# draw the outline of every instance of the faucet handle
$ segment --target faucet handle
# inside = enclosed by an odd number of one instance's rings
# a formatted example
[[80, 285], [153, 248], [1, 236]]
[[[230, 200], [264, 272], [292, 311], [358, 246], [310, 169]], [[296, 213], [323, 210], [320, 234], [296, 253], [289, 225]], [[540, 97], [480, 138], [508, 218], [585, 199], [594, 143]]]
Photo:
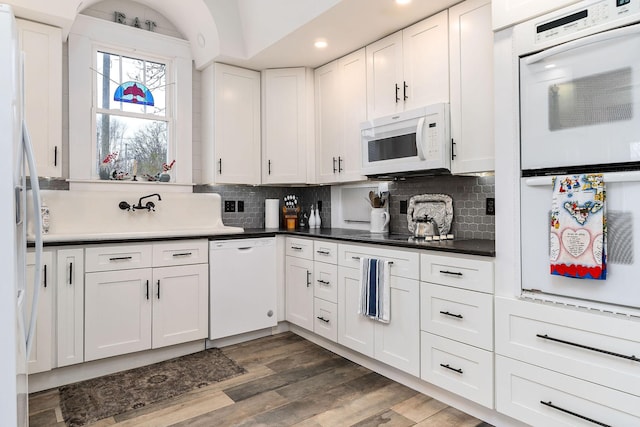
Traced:
[[152, 201], [148, 201], [145, 206], [145, 208], [149, 211], [155, 211], [155, 205]]
[[122, 210], [127, 210], [127, 211], [131, 210], [131, 206], [128, 202], [124, 201], [121, 201], [118, 206]]

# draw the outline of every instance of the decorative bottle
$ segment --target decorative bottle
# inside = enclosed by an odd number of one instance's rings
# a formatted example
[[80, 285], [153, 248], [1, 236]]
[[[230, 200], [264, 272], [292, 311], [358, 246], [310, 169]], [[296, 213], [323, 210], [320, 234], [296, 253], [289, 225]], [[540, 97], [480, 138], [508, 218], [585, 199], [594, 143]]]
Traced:
[[316, 228], [316, 219], [314, 207], [315, 206], [311, 205], [310, 211], [308, 224], [310, 229]]
[[316, 209], [315, 214], [315, 227], [317, 228], [321, 228], [321, 218], [319, 213], [319, 209]]
[[50, 211], [48, 206], [44, 198], [42, 198], [41, 203], [41, 211], [42, 233], [44, 234], [48, 234], [50, 226]]

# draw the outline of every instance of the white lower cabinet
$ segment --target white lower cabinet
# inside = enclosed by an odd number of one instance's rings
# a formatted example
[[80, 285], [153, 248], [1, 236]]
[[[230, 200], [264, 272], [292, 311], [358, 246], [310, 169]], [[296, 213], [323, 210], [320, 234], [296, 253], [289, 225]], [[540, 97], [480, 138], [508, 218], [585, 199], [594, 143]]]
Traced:
[[493, 407], [493, 352], [484, 350], [459, 342], [422, 331], [421, 336], [421, 363], [422, 369], [421, 378], [431, 383], [488, 407]]
[[57, 249], [56, 254], [56, 279], [57, 309], [56, 320], [57, 360], [56, 367], [62, 367], [84, 362], [84, 314], [85, 310], [84, 301], [84, 248], [72, 248], [70, 249]]
[[89, 361], [112, 356], [144, 350], [151, 348], [152, 303], [153, 294], [152, 275], [151, 268], [87, 273], [85, 277], [85, 291], [86, 295], [85, 310], [85, 360]]
[[[103, 271], [88, 271], [85, 276], [85, 357], [86, 361], [197, 340], [205, 338], [208, 333], [208, 255], [206, 240], [183, 242], [159, 243], [152, 245], [128, 245], [87, 248], [87, 266], [102, 266]], [[130, 263], [141, 268], [117, 269], [117, 265], [126, 265]]]
[[418, 281], [395, 276], [391, 276], [390, 283], [391, 291], [390, 320], [388, 324], [370, 319], [358, 313], [360, 289], [360, 273], [358, 269], [339, 266], [338, 275], [338, 342], [347, 347], [418, 377], [420, 372], [419, 289]]
[[313, 331], [317, 334], [337, 343], [337, 304], [329, 302], [320, 298], [314, 298], [314, 322]]
[[498, 355], [496, 359], [496, 385], [497, 411], [529, 424], [537, 426], [553, 427], [560, 426], [568, 427], [601, 425], [602, 426], [640, 426], [640, 409], [637, 396], [608, 388], [586, 381]]
[[[28, 362], [28, 373], [31, 374], [51, 370], [53, 366], [53, 338], [54, 330], [53, 303], [54, 287], [52, 281], [53, 259], [53, 255], [51, 251], [43, 251], [41, 262], [42, 266], [42, 273], [41, 280], [39, 284], [39, 292], [36, 321], [30, 356]], [[34, 290], [35, 269], [36, 265], [34, 252], [28, 252], [26, 259], [27, 262], [26, 277], [27, 290], [25, 303], [26, 311], [26, 320], [25, 327], [29, 327], [29, 320], [31, 315]]]
[[314, 326], [314, 297], [312, 280], [313, 278], [313, 261], [309, 259], [287, 256], [285, 261], [286, 277], [286, 320], [308, 330], [313, 330]]

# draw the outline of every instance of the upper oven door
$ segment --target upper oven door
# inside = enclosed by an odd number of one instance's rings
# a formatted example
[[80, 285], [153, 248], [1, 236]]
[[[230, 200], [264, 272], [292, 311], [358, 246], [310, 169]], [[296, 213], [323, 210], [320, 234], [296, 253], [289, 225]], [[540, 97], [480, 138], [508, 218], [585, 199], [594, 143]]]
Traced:
[[568, 42], [520, 59], [520, 97], [522, 170], [575, 166], [598, 165], [640, 161], [640, 23], [596, 34]]

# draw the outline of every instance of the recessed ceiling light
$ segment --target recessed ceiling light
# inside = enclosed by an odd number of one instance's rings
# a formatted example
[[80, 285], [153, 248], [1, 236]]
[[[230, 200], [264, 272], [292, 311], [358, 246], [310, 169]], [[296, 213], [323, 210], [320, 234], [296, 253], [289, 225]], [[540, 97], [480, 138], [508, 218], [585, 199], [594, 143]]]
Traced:
[[405, 5], [411, 2], [411, 0], [395, 0], [398, 5]]
[[316, 42], [315, 40], [314, 46], [319, 49], [323, 49], [327, 47], [328, 45], [327, 41], [325, 40], [317, 40]]

